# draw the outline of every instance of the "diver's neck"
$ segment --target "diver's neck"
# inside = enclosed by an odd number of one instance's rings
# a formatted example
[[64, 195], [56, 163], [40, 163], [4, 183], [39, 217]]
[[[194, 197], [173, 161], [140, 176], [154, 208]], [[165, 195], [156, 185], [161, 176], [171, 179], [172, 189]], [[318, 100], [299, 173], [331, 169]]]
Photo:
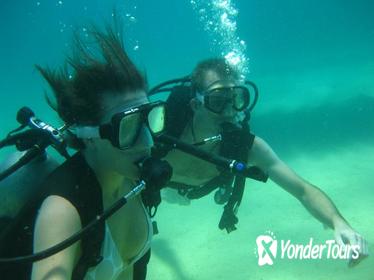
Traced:
[[127, 189], [129, 185], [129, 179], [122, 175], [116, 172], [104, 170], [95, 171], [98, 180], [101, 187], [104, 206], [106, 208], [110, 206], [122, 196], [123, 196]]
[[192, 118], [191, 122], [190, 123], [190, 130], [191, 136], [195, 142], [198, 142], [205, 138], [214, 136], [220, 133], [221, 129], [221, 124], [220, 122], [213, 119], [208, 121], [207, 120], [203, 121], [199, 121], [195, 118]]
[[115, 188], [123, 182], [125, 178], [124, 176], [116, 172], [107, 170], [108, 169], [98, 169], [95, 171], [97, 178], [102, 186], [103, 189], [110, 189]]
[[96, 160], [94, 156], [90, 156], [90, 153], [85, 153], [85, 158], [87, 163], [94, 172], [103, 192], [103, 194], [108, 191], [111, 192], [115, 191], [118, 187], [122, 185], [125, 180], [125, 176], [108, 167], [100, 161]]

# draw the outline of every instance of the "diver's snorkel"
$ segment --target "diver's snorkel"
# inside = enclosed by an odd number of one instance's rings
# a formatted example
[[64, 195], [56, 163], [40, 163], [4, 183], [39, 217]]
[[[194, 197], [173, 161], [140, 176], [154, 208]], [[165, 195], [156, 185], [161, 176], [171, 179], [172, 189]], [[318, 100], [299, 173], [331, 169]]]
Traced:
[[118, 200], [111, 206], [98, 216], [86, 226], [70, 237], [54, 246], [40, 252], [31, 255], [8, 258], [0, 258], [0, 265], [7, 263], [15, 263], [13, 262], [21, 263], [34, 262], [51, 256], [65, 249], [81, 239], [92, 230], [92, 228], [103, 222], [107, 219], [127, 203], [131, 199], [138, 195], [143, 189], [153, 191], [158, 190], [168, 183], [172, 175], [172, 168], [166, 161], [157, 159], [151, 157], [144, 160], [141, 165], [141, 175], [139, 183], [129, 192]]

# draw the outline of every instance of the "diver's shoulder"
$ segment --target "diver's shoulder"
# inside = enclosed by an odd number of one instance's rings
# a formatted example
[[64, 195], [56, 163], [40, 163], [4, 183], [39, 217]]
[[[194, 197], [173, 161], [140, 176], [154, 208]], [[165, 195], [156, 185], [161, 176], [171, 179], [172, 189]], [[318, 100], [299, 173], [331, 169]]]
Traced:
[[262, 138], [260, 136], [256, 135], [254, 137], [253, 144], [251, 150], [256, 151], [264, 151], [270, 148], [269, 144]]
[[259, 166], [266, 166], [275, 160], [276, 160], [277, 157], [271, 147], [265, 140], [258, 136], [255, 136], [252, 147], [250, 150], [249, 155], [249, 159], [251, 163]]
[[57, 223], [62, 223], [70, 221], [77, 225], [81, 226], [80, 217], [77, 208], [73, 204], [73, 203], [66, 198], [58, 195], [49, 195], [43, 200], [39, 210], [38, 219], [42, 218], [50, 222], [54, 222], [54, 226]]

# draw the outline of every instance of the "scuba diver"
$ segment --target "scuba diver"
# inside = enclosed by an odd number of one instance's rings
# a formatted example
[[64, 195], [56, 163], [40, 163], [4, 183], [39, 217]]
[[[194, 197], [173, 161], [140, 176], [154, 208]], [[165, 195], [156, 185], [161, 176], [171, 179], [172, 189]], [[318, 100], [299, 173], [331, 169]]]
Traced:
[[[75, 43], [75, 56], [67, 58], [66, 67], [56, 71], [39, 66], [35, 66], [51, 87], [56, 100], [55, 104], [48, 100], [64, 123], [65, 131], [69, 136], [68, 145], [78, 151], [49, 174], [42, 186], [42, 193], [23, 209], [22, 218], [13, 223], [13, 230], [6, 236], [2, 236], [0, 250], [0, 267], [1, 279], [30, 279], [34, 280], [65, 279], [115, 280], [120, 279], [145, 279], [147, 266], [150, 256], [150, 244], [153, 233], [149, 212], [138, 193], [155, 179], [160, 179], [160, 175], [146, 176], [151, 169], [150, 152], [154, 137], [163, 132], [165, 108], [163, 102], [150, 102], [146, 94], [146, 80], [126, 54], [122, 40], [122, 33], [115, 28], [108, 27], [103, 31], [93, 25], [90, 31], [93, 36], [95, 45], [77, 37]], [[37, 253], [52, 247], [92, 224], [92, 220], [96, 227], [90, 227], [80, 240], [50, 257], [42, 258], [33, 263], [2, 263], [5, 257], [14, 257]], [[95, 223], [103, 217], [100, 215], [122, 198], [127, 204], [120, 208], [118, 206], [104, 223]], [[24, 108], [25, 122], [35, 124], [33, 115]], [[171, 176], [171, 169], [166, 165], [166, 179]], [[29, 134], [40, 131], [33, 129]], [[52, 135], [58, 134], [54, 129]]]
[[[188, 204], [189, 199], [196, 199], [215, 191], [214, 199], [217, 204], [224, 204], [223, 214], [219, 222], [219, 228], [228, 232], [235, 230], [238, 220], [236, 213], [241, 202], [245, 184], [244, 176], [236, 176], [205, 161], [179, 150], [175, 143], [180, 142], [186, 143], [216, 154], [247, 163], [255, 168], [251, 178], [264, 182], [269, 178], [300, 201], [303, 205], [312, 215], [326, 226], [334, 230], [335, 240], [340, 244], [359, 245], [359, 256], [356, 260], [350, 256], [349, 266], [355, 265], [368, 255], [368, 242], [348, 224], [331, 200], [322, 190], [303, 179], [298, 175], [280, 159], [266, 141], [251, 132], [249, 126], [250, 112], [255, 105], [258, 97], [257, 87], [250, 81], [243, 82], [237, 70], [233, 67], [223, 58], [215, 58], [202, 61], [196, 67], [190, 76], [165, 82], [151, 89], [149, 95], [155, 96], [159, 93], [171, 92], [167, 99], [167, 114], [166, 133], [169, 137], [162, 136], [155, 140], [157, 145], [153, 152], [155, 156], [166, 159], [173, 166], [173, 175], [167, 189], [163, 189], [163, 198], [170, 199], [170, 190], [175, 189], [179, 196], [183, 198], [182, 204]], [[250, 99], [251, 92], [256, 95], [252, 103]]]

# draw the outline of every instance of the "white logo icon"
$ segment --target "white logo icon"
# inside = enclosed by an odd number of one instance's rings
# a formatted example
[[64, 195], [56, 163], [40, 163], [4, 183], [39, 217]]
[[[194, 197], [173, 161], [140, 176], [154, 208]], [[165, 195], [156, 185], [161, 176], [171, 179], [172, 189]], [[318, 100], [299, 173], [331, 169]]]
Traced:
[[277, 241], [271, 232], [272, 236], [268, 235], [262, 235], [258, 236], [256, 240], [258, 255], [258, 264], [259, 266], [268, 265], [273, 265], [273, 261], [276, 257], [277, 253]]

